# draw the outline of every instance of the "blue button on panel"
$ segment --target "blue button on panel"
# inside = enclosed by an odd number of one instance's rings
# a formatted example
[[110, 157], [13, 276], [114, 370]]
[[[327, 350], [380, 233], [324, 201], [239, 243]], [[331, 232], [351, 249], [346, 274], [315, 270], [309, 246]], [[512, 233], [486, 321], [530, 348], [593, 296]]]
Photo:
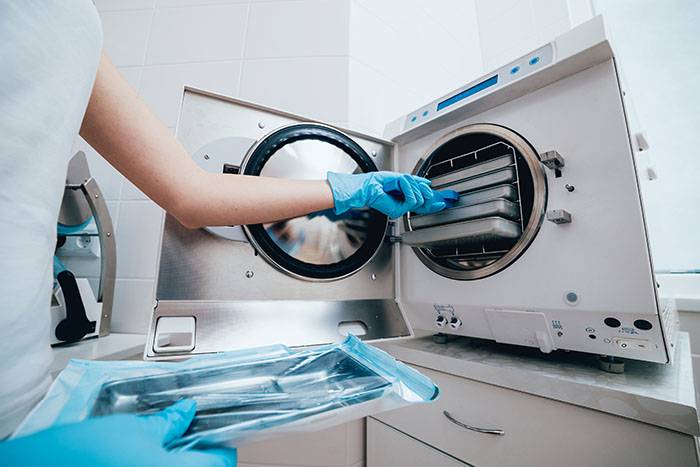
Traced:
[[417, 118], [418, 117], [414, 116], [411, 118], [411, 122], [415, 122]]
[[540, 61], [540, 57], [534, 57], [529, 61], [529, 65], [531, 65], [531, 66], [536, 64]]
[[425, 111], [424, 111], [422, 115], [423, 117], [427, 116], [428, 112], [427, 110]]
[[511, 76], [512, 75], [516, 73], [520, 70], [520, 67], [518, 66], [513, 67], [510, 71]]

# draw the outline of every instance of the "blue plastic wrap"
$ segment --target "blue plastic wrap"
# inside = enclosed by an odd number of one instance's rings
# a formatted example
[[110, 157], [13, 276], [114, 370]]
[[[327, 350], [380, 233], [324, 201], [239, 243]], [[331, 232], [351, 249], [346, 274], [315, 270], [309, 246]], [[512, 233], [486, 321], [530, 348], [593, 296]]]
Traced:
[[181, 363], [111, 362], [95, 362], [72, 360], [56, 380], [46, 397], [27, 418], [14, 436], [23, 436], [51, 426], [81, 421], [89, 417], [120, 413], [148, 414], [158, 411], [183, 398], [191, 398], [197, 401], [197, 415], [184, 436], [174, 441], [170, 447], [222, 444], [237, 446], [286, 433], [317, 430], [382, 411], [393, 409], [412, 403], [436, 400], [440, 391], [430, 379], [351, 335], [343, 343], [295, 352], [284, 346], [273, 346], [197, 357]]

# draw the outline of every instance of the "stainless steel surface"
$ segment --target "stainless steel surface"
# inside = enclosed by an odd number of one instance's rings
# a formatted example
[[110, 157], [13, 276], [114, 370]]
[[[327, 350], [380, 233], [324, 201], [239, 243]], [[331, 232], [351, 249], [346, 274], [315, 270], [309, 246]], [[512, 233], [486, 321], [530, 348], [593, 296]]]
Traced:
[[[275, 223], [264, 224], [265, 228], [277, 245], [289, 255], [301, 261], [313, 264], [328, 264], [342, 261], [355, 253], [366, 239], [368, 209], [350, 211], [344, 216], [335, 216], [331, 210]], [[352, 158], [339, 148], [321, 141], [305, 140], [286, 145], [274, 154], [264, 167], [260, 176], [279, 178], [318, 180], [324, 180], [328, 171], [344, 173], [357, 173], [359, 168]]]
[[[250, 244], [230, 241], [217, 237], [202, 229], [191, 230], [184, 227], [166, 213], [162, 238], [156, 298], [163, 300], [306, 300], [339, 300], [394, 298], [394, 271], [391, 244], [383, 245], [373, 260], [362, 269], [363, 273], [328, 283], [318, 283], [300, 280], [280, 272], [258, 254]], [[213, 141], [231, 137], [259, 140], [269, 132], [258, 127], [258, 122], [265, 122], [267, 130], [309, 120], [304, 118], [235, 99], [189, 89], [185, 91], [177, 134], [184, 147], [192, 154]], [[367, 152], [376, 151], [378, 156], [372, 160], [380, 170], [390, 170], [393, 144], [371, 137], [344, 130]], [[246, 279], [244, 273], [249, 270], [255, 272], [254, 278]], [[371, 274], [376, 274], [377, 280], [370, 280]]]
[[[411, 222], [414, 216], [405, 217], [402, 243], [416, 246], [413, 250], [420, 260], [433, 271], [451, 279], [472, 280], [490, 276], [504, 269], [519, 257], [534, 239], [544, 219], [547, 189], [543, 167], [533, 147], [517, 133], [502, 126], [487, 124], [476, 124], [463, 127], [446, 134], [433, 144], [414, 167], [413, 174], [429, 170], [433, 154], [444, 145], [460, 138], [462, 142], [474, 137], [476, 142], [487, 136], [491, 142], [471, 148], [466, 154], [473, 157], [473, 166], [483, 159], [494, 160], [505, 149], [511, 153], [515, 162], [512, 166], [446, 186], [452, 189], [466, 189], [470, 192], [461, 194], [458, 203], [469, 203], [472, 195], [476, 200], [487, 199], [494, 194], [505, 194], [510, 200], [518, 202], [520, 213], [520, 225], [499, 217], [495, 217], [415, 230]], [[527, 193], [522, 192], [522, 176], [532, 181]], [[482, 190], [484, 178], [498, 186]], [[530, 210], [523, 212], [523, 196], [527, 196], [527, 200]], [[459, 240], [459, 229], [464, 227], [467, 238]], [[504, 181], [497, 181], [489, 177], [505, 177]], [[421, 230], [429, 230], [430, 235], [420, 234]], [[464, 151], [454, 157], [464, 157]], [[484, 242], [481, 246], [472, 242]]]
[[[387, 241], [380, 247], [375, 257], [357, 274], [330, 282], [317, 282], [301, 280], [279, 271], [258, 253], [251, 244], [227, 240], [202, 229], [187, 229], [166, 213], [164, 220], [157, 279], [156, 298], [159, 304], [153, 311], [146, 352], [149, 359], [161, 359], [153, 351], [155, 323], [159, 316], [178, 315], [196, 316], [197, 322], [195, 353], [210, 352], [282, 343], [292, 346], [301, 346], [335, 342], [342, 338], [337, 325], [345, 321], [361, 321], [369, 328], [363, 339], [378, 339], [411, 335], [410, 328], [394, 299], [395, 276], [392, 245]], [[257, 124], [264, 121], [266, 130], [310, 120], [302, 117], [231, 98], [186, 88], [176, 134], [187, 151], [192, 154], [213, 141], [232, 137], [258, 140], [268, 133]], [[367, 153], [376, 152], [377, 156], [372, 159], [380, 170], [392, 170], [393, 143], [345, 130]], [[287, 151], [280, 160], [289, 160], [294, 156]]]
[[412, 228], [417, 229], [438, 225], [458, 222], [487, 217], [497, 216], [516, 221], [520, 218], [520, 210], [518, 204], [502, 199], [495, 199], [478, 204], [456, 207], [432, 214], [417, 216], [411, 216], [411, 224]]
[[455, 419], [446, 409], [443, 413], [446, 418], [453, 423], [463, 428], [480, 433], [504, 436], [505, 434], [504, 430], [496, 429], [488, 429], [471, 426], [463, 423]]
[[116, 245], [113, 233], [114, 231], [109, 212], [100, 189], [96, 182], [93, 178], [89, 178], [80, 186], [94, 217], [99, 236], [101, 264], [100, 271], [100, 279], [97, 300], [102, 303], [102, 314], [98, 334], [101, 338], [110, 334], [111, 322], [116, 275]]
[[[263, 224], [268, 235], [278, 247], [288, 255], [302, 262], [318, 265], [326, 265], [340, 262], [347, 259], [357, 252], [368, 237], [370, 212], [369, 208], [351, 210], [341, 215], [335, 215], [332, 209], [278, 222]], [[343, 150], [327, 142], [315, 140], [302, 140], [284, 145], [274, 153], [262, 168], [260, 175], [265, 177], [310, 180], [325, 180], [327, 172], [331, 171], [341, 173], [362, 173], [361, 169], [353, 158]], [[259, 245], [247, 226], [243, 226], [247, 237], [259, 253], [264, 257], [276, 268], [298, 279], [320, 281], [302, 276], [281, 266], [279, 262]], [[266, 135], [250, 148], [240, 168], [243, 174], [259, 144], [266, 139]], [[373, 256], [344, 277], [351, 275], [360, 270], [376, 256], [378, 249]], [[326, 280], [338, 280], [338, 276]], [[382, 227], [386, 231], [386, 222]], [[277, 131], [285, 126], [273, 130]]]
[[436, 188], [491, 172], [496, 170], [505, 168], [515, 163], [512, 153], [488, 161], [475, 164], [463, 169], [453, 171], [453, 164], [463, 158], [473, 157], [474, 153], [469, 154], [462, 155], [436, 165], [430, 167], [433, 169], [439, 169], [443, 165], [449, 165], [450, 172], [440, 176], [431, 177], [432, 185]]
[[572, 223], [572, 215], [565, 210], [558, 209], [560, 210], [552, 210], [547, 212], [546, 215], [547, 220], [556, 224]]
[[[173, 301], [159, 300], [153, 314], [147, 343], [146, 356], [150, 359], [171, 359], [194, 354], [209, 353], [277, 344], [283, 344], [292, 347], [327, 344], [337, 342], [344, 337], [339, 330], [340, 323], [360, 322], [367, 328], [367, 333], [358, 337], [364, 340], [373, 340], [394, 337], [411, 336], [411, 331], [394, 299], [375, 300], [260, 300], [238, 301]], [[178, 354], [160, 355], [154, 351], [156, 321], [162, 316], [194, 316], [196, 321], [195, 348], [190, 352]]]
[[402, 244], [422, 248], [453, 248], [487, 242], [505, 240], [514, 240], [519, 238], [521, 234], [520, 224], [497, 217], [486, 218], [436, 226], [407, 232], [402, 235]]
[[557, 151], [553, 150], [554, 151], [548, 151], [540, 155], [540, 159], [542, 163], [548, 168], [552, 170], [560, 169], [565, 166], [565, 160]]
[[80, 186], [90, 177], [90, 173], [85, 154], [83, 151], [78, 151], [71, 159], [69, 163], [66, 180], [66, 188], [65, 188], [58, 219], [59, 223], [66, 226], [79, 226], [88, 221], [92, 215], [90, 208], [84, 196], [76, 187]]
[[[324, 300], [378, 298], [393, 298], [394, 277], [391, 245], [387, 243], [381, 247], [376, 257], [362, 269], [362, 274], [355, 274], [346, 278], [325, 283], [298, 279], [281, 272], [260, 255], [251, 244], [226, 240], [201, 229], [187, 229], [166, 213], [161, 246], [156, 298], [164, 300], [190, 300], [197, 301], [218, 300], [262, 300], [313, 299]], [[370, 274], [376, 274], [377, 280], [370, 280]], [[246, 276], [246, 271], [254, 272], [251, 278]]]
[[462, 194], [455, 203], [455, 207], [462, 206], [467, 206], [480, 203], [488, 200], [497, 199], [505, 199], [511, 201], [518, 201], [518, 194], [517, 189], [512, 185], [500, 185], [494, 187]]
[[504, 169], [498, 170], [450, 184], [446, 185], [436, 185], [434, 189], [449, 189], [454, 190], [460, 193], [475, 190], [479, 190], [490, 186], [515, 182], [517, 178], [516, 172], [514, 168], [509, 167]]

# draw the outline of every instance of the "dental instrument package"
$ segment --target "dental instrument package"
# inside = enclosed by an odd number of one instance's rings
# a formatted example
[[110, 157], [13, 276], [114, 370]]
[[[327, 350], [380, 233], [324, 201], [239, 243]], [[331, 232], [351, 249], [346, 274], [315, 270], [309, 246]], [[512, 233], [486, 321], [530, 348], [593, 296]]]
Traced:
[[341, 343], [296, 351], [280, 345], [200, 356], [178, 363], [123, 361], [107, 362], [72, 360], [54, 382], [44, 399], [26, 418], [14, 436], [24, 436], [52, 426], [83, 421], [87, 418], [115, 414], [150, 414], [162, 410], [180, 399], [191, 398], [197, 402], [196, 415], [187, 432], [167, 447], [183, 448], [224, 444], [239, 446], [291, 433], [315, 431], [380, 412], [415, 403], [434, 401], [439, 397], [439, 389], [430, 379], [379, 350], [351, 335]]

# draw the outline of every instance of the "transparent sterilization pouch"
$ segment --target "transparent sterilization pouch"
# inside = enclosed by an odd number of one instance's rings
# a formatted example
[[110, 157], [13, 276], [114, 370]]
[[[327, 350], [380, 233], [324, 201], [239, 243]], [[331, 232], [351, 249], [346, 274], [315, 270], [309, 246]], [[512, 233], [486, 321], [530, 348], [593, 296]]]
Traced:
[[147, 414], [156, 412], [183, 398], [191, 398], [197, 402], [197, 413], [188, 431], [171, 444], [171, 448], [219, 444], [238, 446], [287, 433], [314, 431], [386, 410], [394, 409], [412, 403], [436, 400], [440, 392], [431, 380], [381, 351], [350, 335], [343, 343], [295, 352], [284, 346], [274, 346], [196, 357], [181, 363], [154, 363], [127, 361], [105, 362], [72, 360], [55, 381], [44, 400], [31, 412], [14, 436], [22, 436], [56, 425], [78, 422], [90, 417], [121, 413]]

